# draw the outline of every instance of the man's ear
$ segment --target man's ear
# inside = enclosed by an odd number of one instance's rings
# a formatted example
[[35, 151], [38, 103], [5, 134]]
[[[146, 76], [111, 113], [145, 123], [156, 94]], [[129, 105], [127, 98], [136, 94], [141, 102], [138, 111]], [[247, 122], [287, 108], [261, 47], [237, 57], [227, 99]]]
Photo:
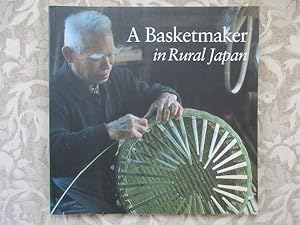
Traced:
[[64, 57], [67, 62], [72, 63], [73, 61], [73, 57], [71, 48], [67, 46], [63, 46], [62, 49], [62, 53]]

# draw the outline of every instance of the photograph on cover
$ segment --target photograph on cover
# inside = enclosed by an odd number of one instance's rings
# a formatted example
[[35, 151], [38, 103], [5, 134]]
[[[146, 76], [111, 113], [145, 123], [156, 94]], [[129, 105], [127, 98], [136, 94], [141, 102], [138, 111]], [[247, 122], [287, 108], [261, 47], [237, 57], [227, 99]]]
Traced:
[[50, 214], [109, 213], [156, 214], [257, 214], [257, 105], [259, 14], [259, 7], [81, 7], [49, 6], [50, 41], [49, 52], [50, 179]]

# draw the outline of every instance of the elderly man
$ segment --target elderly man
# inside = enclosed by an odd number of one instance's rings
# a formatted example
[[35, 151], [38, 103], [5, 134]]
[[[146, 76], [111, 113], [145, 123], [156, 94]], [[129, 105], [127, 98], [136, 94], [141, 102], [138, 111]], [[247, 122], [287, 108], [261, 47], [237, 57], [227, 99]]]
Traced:
[[[156, 121], [167, 121], [169, 117], [178, 118], [182, 113], [182, 108], [179, 102], [179, 98], [175, 91], [159, 84], [150, 84], [136, 80], [130, 71], [113, 66], [116, 50], [111, 29], [111, 21], [107, 16], [95, 11], [85, 11], [69, 16], [65, 21], [64, 46], [62, 50], [65, 62], [61, 69], [50, 78], [50, 141], [51, 179], [61, 192], [65, 191], [74, 178], [91, 160], [112, 143], [117, 140], [128, 138], [140, 138], [148, 128], [147, 118], [156, 113]], [[117, 203], [117, 194], [114, 175], [114, 164], [117, 145], [105, 153], [74, 183], [55, 213], [72, 213], [81, 212], [101, 213], [124, 212]], [[54, 196], [53, 205], [61, 193]]]

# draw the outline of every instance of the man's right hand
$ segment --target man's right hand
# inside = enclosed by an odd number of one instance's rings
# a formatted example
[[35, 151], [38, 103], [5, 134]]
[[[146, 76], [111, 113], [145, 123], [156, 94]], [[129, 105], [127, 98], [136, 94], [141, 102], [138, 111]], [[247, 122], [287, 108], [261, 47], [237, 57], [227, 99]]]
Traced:
[[137, 117], [131, 114], [127, 114], [119, 119], [114, 121], [107, 124], [106, 125], [109, 136], [112, 140], [119, 140], [129, 138], [141, 138], [148, 128], [148, 123], [147, 119]]

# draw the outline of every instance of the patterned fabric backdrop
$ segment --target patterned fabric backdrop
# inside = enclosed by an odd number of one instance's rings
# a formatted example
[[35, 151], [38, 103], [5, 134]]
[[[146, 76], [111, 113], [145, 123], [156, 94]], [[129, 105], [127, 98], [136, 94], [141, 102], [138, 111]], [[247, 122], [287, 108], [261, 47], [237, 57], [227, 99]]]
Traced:
[[[6, 225], [53, 224], [118, 224], [122, 225], [143, 224], [179, 224], [223, 224], [300, 224], [300, 67], [300, 0], [294, 0], [165, 0], [159, 1], [145, 0], [141, 1], [129, 0], [75, 0], [46, 1], [32, 0], [1, 0], [0, 5], [0, 32], [1, 36], [0, 47], [0, 89], [1, 93], [0, 124], [0, 224]], [[48, 137], [48, 5], [115, 6], [214, 6], [241, 5], [260, 5], [260, 36], [259, 101], [258, 153], [259, 197], [259, 212], [257, 216], [173, 216], [157, 215], [151, 216], [111, 215], [49, 216], [49, 170]]]

